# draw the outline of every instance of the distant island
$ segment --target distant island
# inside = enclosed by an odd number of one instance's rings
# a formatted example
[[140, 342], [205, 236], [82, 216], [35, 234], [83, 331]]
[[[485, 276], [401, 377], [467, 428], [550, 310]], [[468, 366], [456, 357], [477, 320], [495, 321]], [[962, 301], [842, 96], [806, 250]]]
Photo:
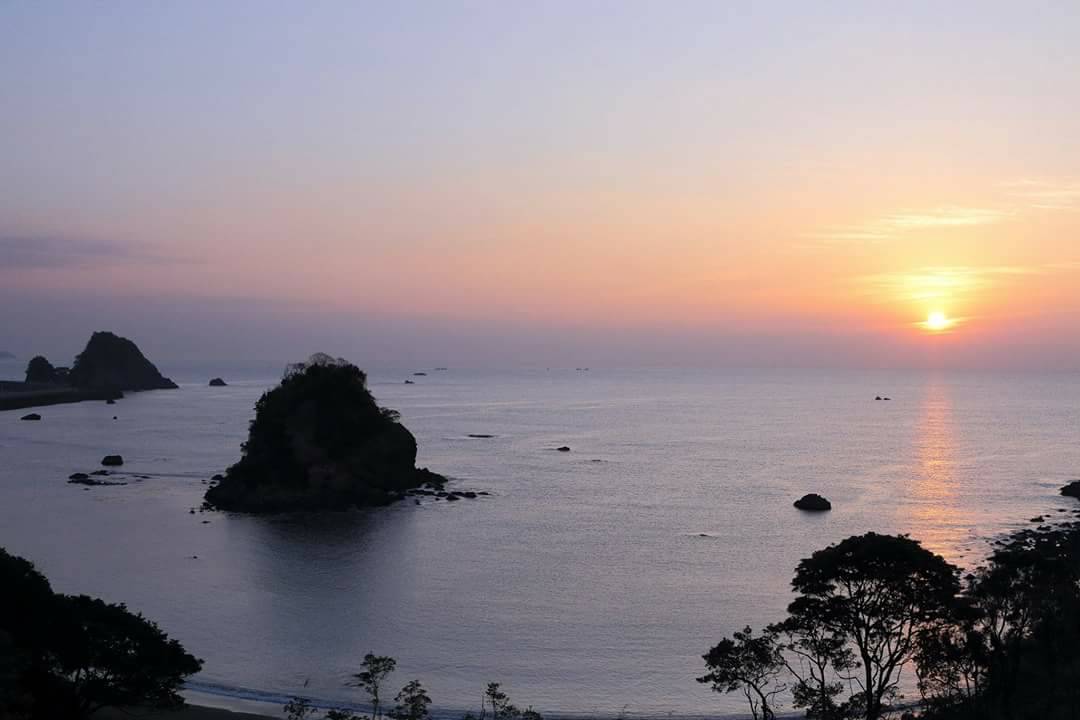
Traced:
[[122, 397], [124, 391], [137, 391], [157, 389], [174, 389], [179, 386], [161, 374], [132, 341], [109, 332], [94, 332], [84, 349], [76, 358], [71, 368], [54, 366], [46, 357], [39, 355], [32, 358], [27, 365], [24, 382], [0, 382], [0, 410], [92, 400], [108, 400]]
[[70, 381], [73, 386], [83, 388], [94, 388], [111, 387], [123, 391], [136, 391], [160, 389], [175, 389], [179, 387], [171, 380], [163, 376], [132, 341], [109, 332], [94, 332], [85, 349], [78, 355], [70, 372]]
[[16, 355], [10, 352], [6, 351], [0, 351], [0, 361], [8, 360], [12, 360], [16, 359]]
[[208, 508], [254, 512], [278, 512], [296, 510], [338, 510], [352, 507], [385, 505], [403, 497], [408, 490], [425, 486], [441, 488], [446, 480], [443, 476], [416, 466], [417, 440], [399, 421], [398, 412], [379, 407], [366, 385], [366, 373], [346, 361], [318, 353], [307, 362], [291, 366], [279, 386], [265, 393], [257, 402], [247, 441], [242, 445], [243, 456], [205, 496]]

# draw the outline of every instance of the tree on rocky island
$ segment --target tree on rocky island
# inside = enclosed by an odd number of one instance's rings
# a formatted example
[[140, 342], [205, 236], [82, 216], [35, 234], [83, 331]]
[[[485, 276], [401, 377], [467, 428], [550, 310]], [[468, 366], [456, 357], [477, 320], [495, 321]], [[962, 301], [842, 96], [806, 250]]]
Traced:
[[54, 383], [56, 380], [56, 368], [43, 356], [39, 355], [32, 358], [28, 364], [25, 373], [25, 383]]
[[302, 366], [291, 366], [279, 386], [265, 393], [257, 403], [241, 459], [226, 471], [224, 479], [206, 492], [206, 504], [217, 509], [256, 512], [333, 509], [387, 504], [403, 496], [405, 491], [425, 484], [441, 486], [446, 478], [415, 466], [417, 447], [415, 437], [400, 423], [398, 412], [378, 406], [366, 384], [366, 374], [352, 364], [324, 356], [317, 356]]

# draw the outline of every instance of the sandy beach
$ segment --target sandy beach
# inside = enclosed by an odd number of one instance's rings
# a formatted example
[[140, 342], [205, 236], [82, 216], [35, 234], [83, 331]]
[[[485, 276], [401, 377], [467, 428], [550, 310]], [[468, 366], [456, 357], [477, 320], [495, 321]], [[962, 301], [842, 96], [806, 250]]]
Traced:
[[98, 712], [97, 717], [103, 720], [130, 720], [134, 719], [147, 720], [266, 720], [280, 716], [248, 713], [198, 705], [186, 704], [181, 708], [173, 710], [160, 710], [140, 708], [108, 708]]

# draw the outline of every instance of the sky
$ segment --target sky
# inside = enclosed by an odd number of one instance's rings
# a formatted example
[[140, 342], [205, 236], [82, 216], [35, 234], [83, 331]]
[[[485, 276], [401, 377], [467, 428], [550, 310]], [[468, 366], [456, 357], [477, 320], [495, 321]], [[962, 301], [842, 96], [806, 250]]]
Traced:
[[951, 367], [1080, 370], [1080, 3], [1072, 2], [396, 2], [9, 2], [0, 8], [0, 350], [70, 359], [96, 328], [132, 336], [159, 364], [205, 362], [237, 367], [281, 363], [324, 350], [368, 366], [704, 366]]

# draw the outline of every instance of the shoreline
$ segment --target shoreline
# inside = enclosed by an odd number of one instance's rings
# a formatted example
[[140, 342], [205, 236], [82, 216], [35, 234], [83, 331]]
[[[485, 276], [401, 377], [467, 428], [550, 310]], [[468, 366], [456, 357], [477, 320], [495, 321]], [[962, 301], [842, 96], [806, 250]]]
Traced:
[[0, 411], [16, 410], [60, 404], [76, 403], [86, 401], [103, 401], [123, 398], [122, 392], [110, 389], [81, 389], [66, 387], [28, 387], [25, 383], [4, 381], [0, 385]]
[[197, 704], [187, 703], [179, 709], [112, 708], [107, 708], [100, 711], [94, 716], [106, 720], [121, 720], [135, 718], [146, 720], [275, 720], [281, 717], [280, 713], [276, 715], [259, 714]]

